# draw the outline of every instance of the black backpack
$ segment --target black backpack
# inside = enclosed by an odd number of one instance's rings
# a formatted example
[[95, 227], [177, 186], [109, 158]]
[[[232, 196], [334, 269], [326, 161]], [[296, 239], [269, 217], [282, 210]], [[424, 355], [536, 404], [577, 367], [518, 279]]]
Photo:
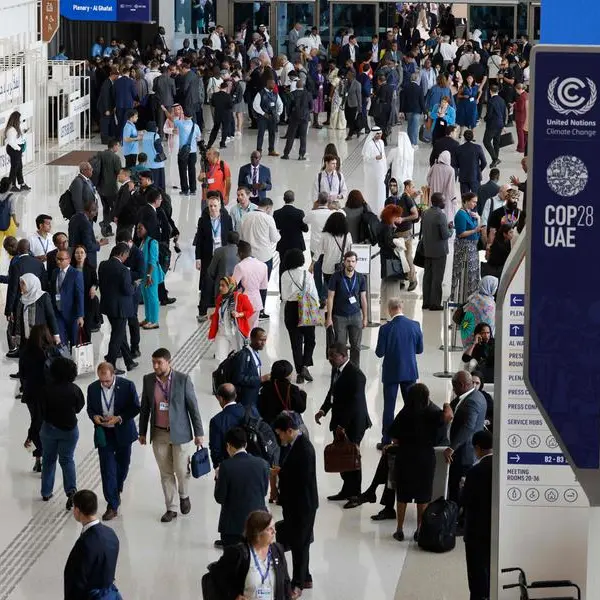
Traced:
[[455, 547], [456, 539], [456, 528], [459, 509], [455, 502], [447, 500], [442, 496], [428, 505], [424, 512], [418, 538], [418, 545], [424, 550], [432, 552], [441, 553], [449, 551]]
[[365, 208], [360, 217], [359, 226], [359, 243], [368, 243], [373, 246], [377, 244], [381, 227], [381, 222], [375, 214]]
[[102, 171], [102, 164], [99, 152], [93, 156], [88, 161], [91, 166], [93, 170], [92, 174], [90, 178], [92, 183], [96, 188], [99, 184], [101, 179]]
[[236, 350], [230, 352], [228, 356], [219, 364], [217, 368], [212, 374], [212, 378], [213, 394], [216, 395], [219, 386], [225, 383], [233, 383], [237, 357], [241, 351], [234, 351]]
[[71, 219], [75, 214], [75, 207], [73, 201], [72, 195], [70, 189], [68, 189], [59, 197], [59, 208], [63, 217], [67, 220]]
[[10, 214], [11, 203], [10, 199], [13, 194], [8, 194], [6, 198], [0, 201], [0, 231], [5, 231], [9, 229], [11, 221], [11, 212]]
[[240, 426], [245, 430], [247, 437], [247, 442], [246, 451], [250, 454], [265, 459], [270, 466], [278, 464], [280, 450], [275, 433], [271, 427], [258, 416], [254, 416], [250, 409], [247, 409], [243, 420]]

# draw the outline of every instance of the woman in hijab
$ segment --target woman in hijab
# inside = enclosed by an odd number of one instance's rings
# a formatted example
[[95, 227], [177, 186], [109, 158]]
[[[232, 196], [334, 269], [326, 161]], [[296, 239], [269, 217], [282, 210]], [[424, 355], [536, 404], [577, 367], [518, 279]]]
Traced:
[[493, 276], [487, 276], [482, 278], [479, 283], [478, 290], [470, 296], [463, 308], [463, 317], [460, 328], [461, 332], [461, 336], [464, 348], [469, 348], [473, 343], [476, 327], [481, 324], [487, 324], [490, 328], [492, 337], [494, 333], [496, 304], [494, 297], [498, 288], [498, 279]]
[[20, 277], [20, 283], [21, 297], [17, 317], [17, 328], [20, 333], [21, 339], [21, 344], [24, 344], [30, 336], [31, 328], [36, 325], [47, 325], [57, 344], [60, 343], [60, 338], [57, 320], [52, 307], [50, 296], [41, 289], [41, 284], [38, 277], [30, 273], [26, 273]]
[[254, 309], [250, 300], [246, 294], [236, 290], [238, 282], [232, 277], [227, 276], [220, 279], [219, 284], [219, 293], [216, 298], [216, 306], [211, 318], [211, 322], [208, 336], [208, 340], [216, 340], [215, 358], [220, 361], [224, 360], [232, 350], [240, 350], [243, 346], [250, 333], [250, 326], [249, 319], [254, 313]]
[[387, 170], [387, 162], [384, 143], [382, 136], [382, 131], [380, 127], [375, 126], [371, 130], [363, 146], [362, 151], [365, 179], [369, 184], [371, 191], [372, 207], [375, 214], [380, 214], [384, 207], [386, 198], [386, 193], [385, 178]]
[[406, 132], [398, 132], [398, 142], [397, 147], [393, 148], [387, 156], [387, 162], [391, 167], [391, 176], [400, 182], [413, 179], [414, 159], [414, 149]]
[[430, 196], [435, 193], [441, 193], [445, 200], [445, 206], [444, 211], [449, 222], [453, 221], [457, 209], [456, 186], [456, 177], [454, 169], [451, 165], [451, 156], [449, 151], [445, 150], [440, 155], [437, 160], [431, 167], [427, 175], [427, 183], [430, 189]]
[[148, 157], [147, 168], [151, 170], [153, 177], [153, 181], [155, 186], [162, 190], [165, 190], [165, 168], [166, 156], [163, 149], [160, 137], [157, 130], [157, 124], [153, 121], [149, 121], [141, 141], [141, 152], [145, 153]]

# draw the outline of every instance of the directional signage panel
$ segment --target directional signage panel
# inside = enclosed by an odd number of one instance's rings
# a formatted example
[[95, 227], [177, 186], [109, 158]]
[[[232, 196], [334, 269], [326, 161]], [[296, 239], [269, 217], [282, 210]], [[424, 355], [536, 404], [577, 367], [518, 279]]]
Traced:
[[575, 470], [600, 469], [600, 279], [594, 267], [600, 234], [600, 170], [597, 166], [600, 148], [600, 47], [583, 47], [537, 46], [533, 54], [532, 73], [534, 77], [530, 107], [532, 111], [530, 154], [533, 160], [528, 183], [528, 243], [525, 351], [525, 374], [527, 383]]

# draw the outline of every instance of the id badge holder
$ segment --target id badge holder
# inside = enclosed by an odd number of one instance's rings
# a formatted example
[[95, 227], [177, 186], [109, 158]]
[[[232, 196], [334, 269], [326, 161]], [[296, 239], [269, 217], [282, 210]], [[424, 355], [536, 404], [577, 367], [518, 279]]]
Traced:
[[161, 401], [159, 404], [159, 411], [160, 411], [164, 412], [169, 410], [169, 404], [166, 402]]
[[262, 587], [257, 588], [256, 592], [256, 596], [257, 600], [273, 600], [273, 595], [272, 597], [271, 589], [266, 587], [260, 586]]
[[356, 304], [356, 297], [354, 296], [350, 296], [349, 299], [349, 303], [352, 305]]
[[56, 293], [58, 294], [55, 294], [55, 301], [58, 303], [60, 303], [61, 298], [61, 294], [60, 293]]

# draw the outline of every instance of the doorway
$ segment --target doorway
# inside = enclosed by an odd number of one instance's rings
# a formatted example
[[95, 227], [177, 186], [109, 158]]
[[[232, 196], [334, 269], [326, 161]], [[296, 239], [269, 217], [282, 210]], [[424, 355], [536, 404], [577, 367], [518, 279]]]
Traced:
[[264, 24], [270, 33], [271, 17], [270, 13], [271, 7], [271, 2], [233, 2], [233, 19], [234, 31], [238, 31], [243, 23], [247, 21], [252, 31], [256, 31], [261, 24]]
[[277, 32], [277, 43], [278, 53], [288, 55], [287, 41], [289, 32], [296, 23], [300, 23], [303, 27], [300, 33], [300, 38], [310, 34], [310, 30], [315, 23], [315, 2], [309, 2], [303, 3], [297, 2], [276, 2]]

